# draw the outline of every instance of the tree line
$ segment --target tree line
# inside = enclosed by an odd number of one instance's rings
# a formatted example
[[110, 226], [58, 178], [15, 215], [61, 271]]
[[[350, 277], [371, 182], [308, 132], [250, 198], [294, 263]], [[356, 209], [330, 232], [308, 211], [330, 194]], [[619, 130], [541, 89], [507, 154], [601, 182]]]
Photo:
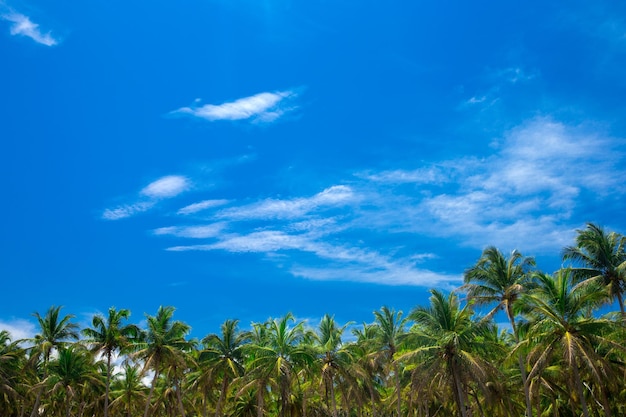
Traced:
[[[315, 329], [290, 314], [251, 325], [251, 330], [241, 330], [238, 320], [226, 320], [219, 331], [198, 340], [189, 338], [190, 325], [174, 319], [174, 307], [160, 307], [154, 316], [147, 314], [144, 328], [128, 323], [130, 310], [110, 308], [106, 315], [94, 315], [91, 326], [82, 329], [56, 305], [42, 315], [35, 313], [39, 332], [30, 340], [13, 340], [7, 331], [0, 332], [0, 415], [10, 417], [291, 417], [562, 416], [626, 416], [626, 333], [623, 295], [626, 288], [626, 237], [591, 223], [576, 233], [575, 244], [563, 249], [563, 267], [550, 275], [537, 269], [534, 260], [516, 251], [506, 254], [494, 247], [487, 247], [473, 266], [465, 271], [463, 286], [449, 293], [432, 288], [428, 305], [417, 306], [406, 315], [387, 306], [373, 312], [373, 323], [337, 323], [333, 316], [325, 315]], [[495, 317], [506, 317], [507, 327], [496, 325]]]

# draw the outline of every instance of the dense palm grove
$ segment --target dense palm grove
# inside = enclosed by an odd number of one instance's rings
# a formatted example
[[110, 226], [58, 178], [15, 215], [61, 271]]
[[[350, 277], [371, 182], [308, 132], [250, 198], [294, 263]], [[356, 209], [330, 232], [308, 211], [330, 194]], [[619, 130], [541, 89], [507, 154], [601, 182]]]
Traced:
[[[295, 320], [291, 314], [252, 325], [249, 331], [240, 330], [238, 320], [226, 320], [218, 333], [196, 340], [188, 338], [190, 326], [174, 319], [174, 308], [161, 306], [154, 316], [148, 315], [145, 329], [128, 323], [129, 310], [110, 308], [106, 316], [95, 316], [90, 327], [81, 330], [60, 307], [52, 307], [43, 315], [35, 314], [40, 331], [32, 340], [12, 340], [7, 331], [0, 332], [0, 415], [27, 417], [79, 416], [130, 417], [209, 416], [256, 417], [511, 416], [626, 416], [626, 352], [623, 297], [626, 286], [626, 238], [591, 223], [577, 232], [575, 244], [563, 250], [563, 268], [551, 275], [538, 270], [533, 260], [515, 251], [505, 256], [495, 247], [486, 248], [474, 266], [465, 271], [465, 285], [449, 294], [432, 289], [429, 305], [415, 307], [407, 316], [386, 306], [375, 312], [372, 324], [338, 324], [331, 315], [324, 316], [316, 329]], [[494, 317], [510, 322], [505, 331], [495, 324]], [[604, 314], [617, 304], [619, 311]]]

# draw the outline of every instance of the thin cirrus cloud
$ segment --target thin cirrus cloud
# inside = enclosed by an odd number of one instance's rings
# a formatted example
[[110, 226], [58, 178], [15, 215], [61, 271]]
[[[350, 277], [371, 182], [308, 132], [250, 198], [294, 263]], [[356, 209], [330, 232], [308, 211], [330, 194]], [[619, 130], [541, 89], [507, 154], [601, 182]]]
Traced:
[[310, 212], [322, 208], [329, 208], [346, 205], [357, 201], [358, 197], [349, 186], [341, 185], [335, 185], [324, 190], [310, 198], [299, 198], [287, 200], [266, 199], [246, 206], [234, 207], [222, 210], [215, 215], [219, 218], [224, 218], [234, 220], [277, 219], [292, 219], [301, 217]]
[[[589, 204], [601, 211], [605, 201], [623, 193], [624, 161], [623, 140], [611, 137], [595, 124], [567, 124], [550, 117], [535, 117], [504, 133], [487, 154], [433, 162], [421, 166], [357, 172], [348, 184], [334, 185], [308, 196], [279, 199], [258, 198], [254, 203], [240, 203], [235, 200], [203, 200], [177, 210], [180, 217], [217, 207], [203, 214], [203, 222], [181, 226], [169, 226], [153, 230], [153, 235], [189, 240], [169, 246], [168, 251], [217, 251], [260, 254], [266, 261], [275, 262], [294, 276], [317, 280], [345, 280], [397, 285], [447, 286], [459, 283], [460, 276], [429, 267], [433, 258], [447, 258], [461, 248], [483, 249], [486, 245], [495, 245], [503, 250], [518, 249], [526, 253], [553, 254], [570, 242], [575, 229], [585, 222]], [[428, 254], [421, 255], [414, 247], [412, 236], [447, 239], [448, 245], [431, 247]], [[154, 195], [173, 195], [177, 193], [150, 191]]]
[[103, 211], [102, 219], [107, 220], [118, 220], [134, 216], [134, 215], [145, 212], [155, 207], [160, 200], [176, 197], [190, 188], [191, 184], [187, 177], [178, 175], [169, 175], [160, 178], [150, 183], [139, 192], [139, 200], [133, 202], [120, 205], [113, 208], [108, 208]]
[[223, 199], [212, 199], [210, 200], [205, 200], [185, 206], [177, 211], [177, 214], [182, 215], [187, 215], [192, 214], [212, 208], [224, 205], [229, 203], [229, 200]]
[[276, 120], [285, 114], [294, 110], [298, 107], [292, 103], [298, 95], [295, 91], [286, 90], [288, 91], [265, 92], [217, 105], [211, 104], [200, 106], [182, 107], [170, 113], [174, 115], [187, 115], [211, 121], [224, 120], [234, 121], [241, 120], [249, 120], [256, 123], [268, 123]]
[[[609, 137], [592, 124], [569, 125], [547, 117], [536, 117], [506, 132], [493, 154], [484, 158], [470, 157], [444, 162], [445, 166], [454, 168], [445, 171], [447, 178], [437, 178], [441, 186], [435, 181], [426, 185], [428, 192], [415, 198], [402, 193], [400, 185], [416, 171], [408, 169], [403, 176], [399, 170], [383, 172], [369, 178], [376, 181], [397, 179], [397, 186], [376, 201], [382, 202], [367, 220], [371, 224], [395, 230], [421, 233], [460, 240], [463, 245], [480, 248], [490, 245], [511, 249], [550, 251], [558, 250], [570, 241], [574, 229], [588, 219], [579, 217], [586, 204], [592, 204], [595, 210], [601, 209], [603, 199], [624, 192], [624, 187], [620, 180], [626, 173], [623, 168], [624, 154], [620, 149], [624, 140]], [[416, 222], [409, 220], [418, 218], [423, 220]], [[380, 191], [375, 182], [372, 186]], [[422, 182], [420, 177], [415, 184]]]
[[40, 30], [39, 25], [31, 21], [29, 17], [20, 13], [18, 13], [4, 6], [2, 2], [0, 2], [0, 12], [4, 9], [8, 10], [4, 13], [0, 14], [0, 19], [7, 21], [11, 23], [10, 30], [11, 35], [18, 36], [25, 36], [42, 45], [51, 46], [57, 45], [59, 41], [53, 37], [49, 32], [45, 33]]

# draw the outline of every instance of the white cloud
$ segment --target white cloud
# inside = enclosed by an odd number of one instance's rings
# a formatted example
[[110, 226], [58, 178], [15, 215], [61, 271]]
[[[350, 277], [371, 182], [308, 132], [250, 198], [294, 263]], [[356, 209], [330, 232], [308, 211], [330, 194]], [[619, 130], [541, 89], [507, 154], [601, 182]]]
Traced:
[[208, 104], [200, 107], [184, 107], [171, 112], [174, 114], [186, 114], [211, 121], [222, 120], [241, 120], [250, 119], [257, 122], [270, 122], [274, 121], [286, 113], [297, 108], [288, 104], [298, 96], [294, 91], [278, 91], [276, 92], [266, 92], [224, 103], [217, 105]]
[[102, 219], [107, 220], [117, 220], [130, 217], [140, 213], [146, 212], [156, 206], [159, 200], [175, 197], [190, 188], [190, 182], [186, 177], [177, 175], [163, 176], [149, 184], [140, 191], [140, 200], [135, 202], [118, 206], [114, 208], [105, 209], [102, 215]]
[[187, 238], [197, 238], [195, 239], [216, 237], [220, 235], [224, 229], [226, 225], [225, 223], [213, 223], [215, 224], [196, 226], [175, 226], [158, 228], [152, 232], [156, 235], [168, 235]]
[[187, 215], [199, 212], [207, 209], [224, 205], [229, 203], [229, 200], [221, 199], [216, 199], [212, 200], [205, 200], [197, 203], [191, 204], [180, 209], [176, 212], [181, 215]]
[[[374, 223], [382, 227], [393, 227], [394, 223], [405, 230], [461, 239], [466, 245], [481, 248], [489, 244], [510, 248], [537, 250], [560, 249], [572, 237], [570, 220], [574, 217], [580, 205], [582, 193], [590, 193], [600, 199], [604, 195], [623, 192], [621, 180], [625, 171], [621, 167], [624, 155], [615, 149], [621, 142], [603, 135], [596, 126], [570, 126], [546, 117], [537, 117], [506, 133], [494, 154], [481, 160], [471, 159], [448, 160], [445, 165], [456, 165], [457, 172], [451, 175], [445, 189], [431, 190], [421, 199], [409, 199], [409, 204], [400, 200], [408, 197], [400, 192], [384, 197], [389, 205], [382, 205]], [[413, 219], [420, 218], [421, 222], [407, 221], [402, 225], [402, 218]], [[404, 210], [404, 215], [390, 215]], [[395, 177], [403, 177], [399, 172]], [[518, 248], [523, 242], [524, 248]]]
[[13, 23], [10, 28], [11, 35], [17, 35], [29, 37], [36, 42], [48, 46], [53, 46], [57, 44], [58, 40], [54, 38], [48, 33], [42, 33], [39, 27], [39, 25], [31, 21], [29, 17], [19, 13], [14, 12], [10, 12], [5, 14], [0, 15], [2, 19]]
[[156, 202], [152, 201], [145, 201], [141, 202], [119, 206], [111, 209], [105, 209], [101, 217], [106, 220], [117, 220], [130, 217], [136, 214], [144, 212], [149, 210], [155, 206]]
[[423, 184], [440, 184], [448, 181], [450, 176], [449, 169], [445, 169], [442, 167], [432, 167], [428, 168], [423, 168], [412, 170], [394, 170], [384, 171], [373, 174], [357, 174], [359, 176], [375, 182], [398, 184], [406, 183]]
[[250, 205], [225, 209], [220, 211], [216, 217], [234, 220], [271, 219], [293, 219], [301, 217], [308, 213], [320, 209], [341, 206], [357, 201], [358, 197], [350, 187], [342, 185], [337, 185], [328, 188], [317, 194], [309, 198], [299, 198], [288, 200], [281, 200], [269, 199], [256, 203]]
[[141, 194], [155, 199], [168, 198], [174, 197], [189, 189], [190, 185], [188, 180], [186, 177], [177, 175], [169, 175], [161, 178], [151, 183], [143, 189], [141, 190]]
[[36, 333], [36, 328], [35, 324], [27, 320], [23, 319], [13, 319], [15, 320], [6, 321], [0, 320], [0, 330], [4, 330], [8, 331], [11, 335], [11, 340], [15, 341], [23, 339], [29, 339], [33, 338]]

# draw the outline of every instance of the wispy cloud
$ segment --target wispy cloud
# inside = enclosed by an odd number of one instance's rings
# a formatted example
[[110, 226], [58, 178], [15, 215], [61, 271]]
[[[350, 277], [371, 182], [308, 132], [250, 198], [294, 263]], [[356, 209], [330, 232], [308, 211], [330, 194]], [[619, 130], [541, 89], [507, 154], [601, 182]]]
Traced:
[[151, 198], [157, 199], [174, 197], [189, 189], [190, 185], [188, 179], [185, 177], [177, 175], [169, 175], [161, 178], [151, 183], [143, 189], [141, 190], [141, 194]]
[[176, 197], [191, 187], [191, 183], [187, 177], [178, 175], [168, 175], [160, 178], [150, 183], [139, 192], [139, 201], [123, 204], [113, 208], [108, 208], [103, 211], [102, 218], [106, 220], [118, 220], [130, 217], [140, 213], [145, 212], [155, 207], [160, 200]]
[[137, 202], [132, 204], [128, 204], [109, 209], [105, 209], [101, 217], [106, 220], [117, 220], [129, 217], [149, 210], [155, 206], [156, 202], [154, 201], [144, 201], [142, 202]]
[[[58, 40], [53, 37], [49, 32], [45, 33], [40, 30], [39, 25], [31, 21], [29, 17], [11, 10], [7, 11], [7, 12], [0, 14], [0, 19], [11, 22], [10, 31], [11, 35], [25, 36], [40, 44], [51, 46], [58, 44]], [[0, 2], [0, 12], [2, 12], [2, 5]]]
[[[611, 137], [595, 124], [567, 124], [548, 117], [535, 117], [506, 132], [493, 142], [488, 154], [412, 165], [408, 169], [370, 170], [358, 172], [347, 181], [330, 186], [313, 195], [249, 200], [204, 200], [178, 209], [177, 214], [186, 215], [209, 209], [196, 224], [169, 226], [152, 230], [153, 234], [166, 238], [191, 239], [169, 247], [169, 251], [219, 251], [256, 254], [262, 259], [275, 263], [294, 276], [317, 280], [346, 280], [394, 285], [455, 286], [462, 279], [456, 271], [466, 265], [442, 264], [441, 260], [463, 248], [483, 249], [486, 245], [494, 245], [506, 251], [516, 248], [527, 254], [554, 253], [570, 242], [575, 229], [588, 220], [582, 213], [581, 206], [592, 204], [601, 208], [605, 200], [623, 194], [624, 186], [620, 180], [626, 173], [624, 167], [623, 140]], [[174, 196], [181, 187], [147, 186], [153, 196]], [[445, 246], [412, 243], [445, 239]]]
[[286, 113], [294, 110], [298, 107], [293, 104], [293, 100], [299, 95], [294, 91], [286, 90], [288, 91], [265, 92], [243, 98], [238, 99], [232, 102], [226, 102], [218, 105], [208, 104], [200, 106], [182, 107], [172, 112], [172, 114], [179, 114], [188, 115], [211, 121], [224, 120], [250, 120], [254, 122], [267, 123], [275, 121]]
[[13, 320], [5, 321], [0, 321], [0, 330], [5, 330], [9, 332], [11, 336], [11, 340], [14, 341], [33, 338], [36, 332], [36, 328], [33, 322], [23, 319], [17, 319]]
[[341, 185], [337, 185], [328, 188], [310, 198], [299, 198], [288, 200], [283, 200], [267, 199], [260, 202], [245, 206], [235, 207], [222, 210], [217, 213], [217, 217], [234, 220], [257, 219], [292, 219], [300, 217], [309, 212], [322, 208], [341, 206], [357, 201], [358, 197], [349, 186]]
[[[504, 134], [493, 155], [483, 158], [467, 158], [445, 162], [445, 166], [455, 166], [441, 189], [429, 188], [428, 193], [412, 199], [400, 192], [385, 196], [386, 205], [379, 206], [375, 219], [368, 220], [382, 227], [394, 227], [405, 230], [460, 239], [467, 245], [480, 248], [490, 244], [513, 249], [523, 243], [527, 250], [558, 249], [570, 240], [573, 228], [572, 221], [583, 222], [589, 219], [577, 219], [577, 213], [583, 198], [588, 205], [591, 196], [599, 201], [606, 195], [622, 193], [624, 188], [620, 180], [624, 174], [623, 164], [624, 156], [618, 149], [624, 142], [606, 136], [595, 126], [570, 126], [546, 117], [537, 117]], [[423, 220], [419, 222], [407, 221], [403, 223], [402, 218]], [[404, 215], [391, 216], [392, 211], [396, 213], [402, 211]], [[407, 171], [405, 177], [410, 178], [413, 171]], [[401, 173], [395, 172], [394, 177], [402, 178]]]
[[199, 239], [215, 237], [219, 236], [225, 227], [226, 223], [215, 223], [210, 225], [188, 226], [174, 226], [158, 228], [152, 232], [156, 235], [169, 235], [179, 237]]
[[179, 209], [177, 213], [181, 215], [187, 215], [196, 213], [207, 209], [224, 205], [228, 204], [229, 200], [223, 199], [214, 199], [212, 200], [206, 200], [191, 204]]

